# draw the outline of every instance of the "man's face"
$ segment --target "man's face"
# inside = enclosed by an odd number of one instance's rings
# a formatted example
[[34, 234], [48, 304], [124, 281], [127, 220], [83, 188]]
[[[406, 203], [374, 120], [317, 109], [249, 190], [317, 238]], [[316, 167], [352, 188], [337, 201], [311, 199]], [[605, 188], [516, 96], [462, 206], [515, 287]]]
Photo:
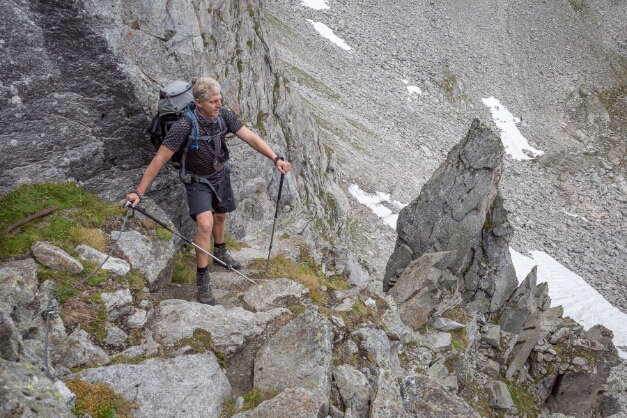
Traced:
[[209, 95], [207, 99], [203, 101], [196, 99], [196, 102], [201, 114], [207, 119], [210, 120], [217, 116], [222, 105], [221, 98], [221, 93]]

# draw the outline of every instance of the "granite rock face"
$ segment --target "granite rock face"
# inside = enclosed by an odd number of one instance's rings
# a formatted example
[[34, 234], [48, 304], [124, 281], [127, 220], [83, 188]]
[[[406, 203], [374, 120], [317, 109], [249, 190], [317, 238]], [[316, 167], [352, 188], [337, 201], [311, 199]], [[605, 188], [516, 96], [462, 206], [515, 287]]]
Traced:
[[466, 404], [462, 399], [451, 393], [443, 386], [434, 379], [421, 375], [405, 377], [401, 385], [402, 400], [404, 408], [409, 414], [414, 414], [418, 416], [432, 418], [474, 417], [478, 418], [480, 415]]
[[252, 313], [239, 307], [226, 310], [222, 305], [212, 306], [180, 300], [165, 300], [160, 303], [155, 317], [150, 326], [150, 330], [154, 333], [155, 340], [166, 345], [172, 345], [186, 337], [191, 337], [195, 329], [199, 328], [210, 332], [217, 349], [221, 351], [228, 357], [241, 350], [246, 340], [259, 335], [266, 329], [267, 324], [275, 318], [291, 311], [281, 308], [276, 308], [266, 312]]
[[[296, 388], [300, 387], [320, 394], [324, 399], [328, 400], [331, 387], [332, 366], [332, 341], [329, 321], [320, 314], [315, 304], [282, 328], [264, 344], [255, 357], [254, 368], [254, 386], [266, 391], [281, 391], [287, 388]], [[328, 412], [328, 401], [325, 401], [324, 414]]]
[[262, 402], [259, 406], [252, 410], [236, 414], [232, 418], [254, 418], [277, 417], [306, 418], [323, 418], [327, 415], [323, 412], [325, 402], [320, 394], [301, 388], [288, 388], [272, 399]]
[[223, 401], [231, 395], [231, 386], [212, 351], [202, 354], [183, 356], [171, 359], [149, 359], [137, 365], [120, 364], [85, 370], [75, 376], [91, 384], [102, 383], [110, 385], [116, 393], [139, 404], [140, 408], [132, 414], [136, 417], [175, 416], [198, 417], [219, 417]]
[[77, 274], [83, 271], [83, 267], [81, 263], [62, 249], [44, 242], [34, 242], [31, 249], [36, 260], [42, 264], [54, 270], [61, 271], [66, 271], [70, 273]]
[[54, 384], [39, 370], [30, 364], [7, 361], [0, 358], [0, 380], [2, 387], [0, 394], [0, 406], [3, 417], [50, 417], [69, 418], [75, 416], [66, 404]]
[[[3, 130], [0, 145], [0, 193], [4, 194], [24, 183], [75, 181], [107, 200], [117, 200], [136, 187], [141, 174], [155, 153], [143, 133], [156, 109], [160, 88], [175, 80], [189, 81], [203, 75], [214, 77], [221, 83], [226, 105], [263, 136], [277, 152], [293, 163], [292, 174], [286, 177], [282, 205], [299, 203], [298, 191], [307, 188], [311, 199], [338, 202], [334, 215], [341, 219], [346, 217], [347, 198], [326, 171], [329, 161], [319, 140], [315, 123], [295, 90], [291, 89], [267, 32], [267, 24], [261, 2], [254, 1], [242, 6], [238, 3], [204, 0], [198, 3], [187, 0], [126, 2], [90, 0], [71, 6], [61, 1], [25, 3], [2, 3], [0, 13], [7, 18], [0, 31], [13, 34], [2, 47], [12, 56], [0, 64], [4, 77], [0, 91], [9, 98], [2, 103], [3, 113], [10, 115], [8, 128]], [[279, 174], [270, 161], [243, 146], [232, 153], [233, 177], [237, 201], [241, 208], [230, 220], [231, 234], [239, 238], [252, 233], [269, 223], [278, 189]], [[185, 189], [178, 179], [178, 173], [168, 165], [151, 186], [149, 193], [183, 230], [191, 230], [184, 197]], [[45, 106], [39, 99], [43, 90], [51, 99]]]

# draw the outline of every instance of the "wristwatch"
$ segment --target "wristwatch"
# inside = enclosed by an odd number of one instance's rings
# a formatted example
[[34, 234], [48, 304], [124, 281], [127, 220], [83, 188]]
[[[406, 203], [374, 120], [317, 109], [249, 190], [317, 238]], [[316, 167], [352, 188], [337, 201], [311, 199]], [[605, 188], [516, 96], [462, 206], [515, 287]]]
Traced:
[[277, 155], [274, 159], [273, 162], [276, 167], [278, 160], [283, 160], [284, 162], [284, 157], [280, 156]]

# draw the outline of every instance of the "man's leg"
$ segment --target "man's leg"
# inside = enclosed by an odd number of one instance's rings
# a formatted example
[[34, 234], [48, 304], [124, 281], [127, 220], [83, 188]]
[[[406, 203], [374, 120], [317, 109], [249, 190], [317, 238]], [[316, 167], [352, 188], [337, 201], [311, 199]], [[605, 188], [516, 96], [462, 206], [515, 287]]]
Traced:
[[241, 264], [232, 258], [226, 249], [225, 238], [225, 228], [227, 213], [213, 213], [214, 224], [213, 226], [214, 248], [214, 256], [233, 268], [237, 270], [241, 269]]
[[[209, 256], [196, 248], [197, 270], [197, 284], [200, 302], [211, 305], [215, 305], [215, 301], [210, 284], [210, 278], [208, 272], [208, 260]], [[197, 229], [195, 240], [195, 244], [208, 251], [210, 250], [211, 231], [212, 231], [214, 224], [213, 214], [210, 210], [196, 215]]]

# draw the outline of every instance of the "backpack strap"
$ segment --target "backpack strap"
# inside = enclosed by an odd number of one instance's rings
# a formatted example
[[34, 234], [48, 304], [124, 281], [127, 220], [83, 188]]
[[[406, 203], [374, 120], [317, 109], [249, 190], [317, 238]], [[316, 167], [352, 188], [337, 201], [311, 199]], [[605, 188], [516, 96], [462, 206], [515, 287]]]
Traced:
[[[228, 160], [228, 149], [221, 139], [221, 136], [227, 132], [228, 128], [223, 117], [219, 112], [218, 119], [220, 130], [218, 134], [203, 136], [198, 136], [199, 128], [197, 120], [194, 116], [188, 104], [187, 113], [181, 114], [189, 119], [192, 125], [192, 129], [185, 146], [181, 160], [181, 167], [180, 178], [184, 183], [192, 180], [203, 183], [208, 185], [215, 194], [219, 201], [221, 202], [216, 190], [209, 180], [215, 176], [224, 167]], [[205, 176], [202, 176], [192, 172], [186, 173], [186, 159], [189, 149], [197, 149], [199, 145], [198, 141], [213, 141], [214, 143], [214, 154], [215, 156], [213, 165], [215, 172]], [[220, 150], [224, 147], [227, 154], [227, 158], [220, 157]]]

